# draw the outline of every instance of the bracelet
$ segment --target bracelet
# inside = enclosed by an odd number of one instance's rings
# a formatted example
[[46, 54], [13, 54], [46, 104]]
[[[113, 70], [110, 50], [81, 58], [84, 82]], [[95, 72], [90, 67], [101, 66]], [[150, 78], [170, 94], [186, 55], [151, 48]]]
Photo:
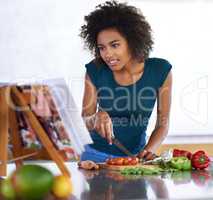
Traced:
[[93, 130], [94, 128], [95, 121], [96, 113], [92, 114], [93, 115], [83, 117], [84, 122], [88, 129], [89, 130]]
[[95, 118], [96, 113], [92, 114], [93, 115], [83, 117], [83, 119], [85, 122], [90, 121], [90, 120]]

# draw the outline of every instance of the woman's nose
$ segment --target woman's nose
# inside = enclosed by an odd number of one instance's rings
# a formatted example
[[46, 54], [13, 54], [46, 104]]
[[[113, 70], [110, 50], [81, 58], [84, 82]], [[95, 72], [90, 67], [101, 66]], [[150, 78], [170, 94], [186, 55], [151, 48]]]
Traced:
[[112, 51], [108, 48], [107, 50], [106, 48], [105, 54], [105, 58], [109, 58], [112, 57]]

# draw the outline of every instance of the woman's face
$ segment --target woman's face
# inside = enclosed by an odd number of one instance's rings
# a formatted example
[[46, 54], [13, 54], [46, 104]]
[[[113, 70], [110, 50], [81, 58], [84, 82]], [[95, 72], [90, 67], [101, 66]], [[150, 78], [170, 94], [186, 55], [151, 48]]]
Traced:
[[100, 32], [99, 33], [97, 37], [97, 44], [99, 51], [100, 55], [103, 60], [109, 67], [112, 71], [117, 71], [121, 70], [131, 64], [132, 59], [128, 45], [127, 40], [115, 29], [107, 29]]

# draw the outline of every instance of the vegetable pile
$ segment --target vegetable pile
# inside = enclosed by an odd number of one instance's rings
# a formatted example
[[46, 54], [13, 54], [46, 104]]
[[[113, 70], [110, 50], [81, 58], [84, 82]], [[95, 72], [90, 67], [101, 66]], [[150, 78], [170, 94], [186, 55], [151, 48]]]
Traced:
[[157, 166], [148, 168], [142, 166], [136, 167], [126, 168], [121, 171], [121, 174], [126, 175], [147, 175], [158, 174], [164, 172], [165, 172], [188, 171], [193, 169], [198, 170], [202, 170], [207, 168], [210, 164], [210, 159], [206, 153], [205, 151], [201, 150], [197, 151], [194, 153], [184, 150], [174, 149], [173, 152], [173, 156], [170, 160], [166, 162], [160, 161]]
[[191, 163], [192, 168], [197, 169], [203, 169], [207, 168], [210, 164], [210, 159], [206, 152], [202, 150], [199, 150], [192, 154], [191, 152], [184, 150], [174, 149], [173, 151], [173, 155], [174, 159], [176, 157], [184, 157], [188, 158], [188, 159]]

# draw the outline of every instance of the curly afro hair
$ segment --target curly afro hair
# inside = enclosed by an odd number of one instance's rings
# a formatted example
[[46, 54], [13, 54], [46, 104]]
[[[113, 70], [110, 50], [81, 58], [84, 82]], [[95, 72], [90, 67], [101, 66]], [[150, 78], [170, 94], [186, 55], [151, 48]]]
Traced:
[[84, 19], [86, 23], [81, 27], [80, 37], [83, 38], [86, 46], [94, 55], [97, 61], [102, 61], [99, 51], [97, 47], [97, 36], [99, 32], [105, 29], [114, 28], [126, 39], [131, 53], [132, 57], [140, 62], [149, 57], [149, 54], [152, 49], [153, 42], [151, 33], [152, 31], [150, 26], [143, 15], [140, 10], [135, 7], [127, 5], [126, 3], [119, 3], [115, 1], [106, 1], [106, 2], [97, 6], [95, 10], [85, 17]]

